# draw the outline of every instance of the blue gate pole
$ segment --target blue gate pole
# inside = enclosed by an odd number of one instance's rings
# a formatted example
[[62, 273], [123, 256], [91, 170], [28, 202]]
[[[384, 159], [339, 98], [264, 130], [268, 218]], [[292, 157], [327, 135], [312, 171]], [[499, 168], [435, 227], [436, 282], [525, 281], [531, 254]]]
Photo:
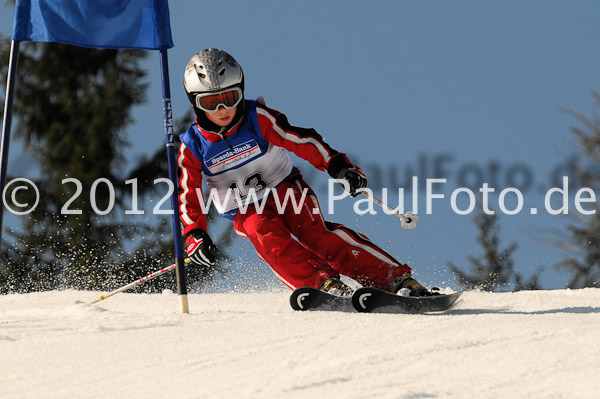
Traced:
[[168, 162], [169, 178], [174, 189], [171, 198], [171, 204], [173, 212], [172, 218], [175, 252], [175, 265], [177, 284], [181, 313], [189, 313], [185, 265], [184, 259], [178, 197], [178, 186], [176, 156], [175, 155], [173, 125], [171, 100], [168, 65], [167, 46], [161, 46], [160, 48], [163, 103], [166, 146]]
[[[0, 152], [0, 192], [3, 196], [6, 182], [10, 140], [12, 120], [12, 110], [16, 79], [17, 68], [19, 52], [19, 41], [12, 40], [8, 72], [3, 120], [2, 131], [2, 138]], [[1, 241], [3, 228], [3, 217], [4, 209], [3, 200], [0, 204], [0, 245]]]

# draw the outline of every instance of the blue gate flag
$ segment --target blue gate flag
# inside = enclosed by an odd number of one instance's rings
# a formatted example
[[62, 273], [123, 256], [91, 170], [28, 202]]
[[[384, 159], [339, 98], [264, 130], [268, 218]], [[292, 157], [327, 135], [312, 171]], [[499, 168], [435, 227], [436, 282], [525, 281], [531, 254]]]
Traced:
[[173, 47], [167, 0], [16, 0], [15, 7], [12, 41], [57, 42], [85, 47], [119, 49], [158, 49], [162, 46]]

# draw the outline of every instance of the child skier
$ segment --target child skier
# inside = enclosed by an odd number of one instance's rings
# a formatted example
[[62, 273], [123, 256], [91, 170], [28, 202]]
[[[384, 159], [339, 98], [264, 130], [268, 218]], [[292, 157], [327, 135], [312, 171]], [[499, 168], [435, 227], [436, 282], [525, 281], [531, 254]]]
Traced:
[[[291, 125], [284, 114], [267, 107], [262, 99], [248, 101], [244, 97], [244, 75], [241, 67], [231, 55], [219, 49], [210, 48], [198, 52], [187, 64], [184, 75], [184, 86], [196, 116], [195, 121], [181, 137], [178, 164], [180, 168], [180, 214], [189, 258], [197, 265], [210, 266], [215, 264], [216, 247], [208, 235], [202, 190], [202, 173], [206, 176], [207, 185], [221, 206], [219, 213], [233, 221], [237, 234], [249, 238], [261, 259], [267, 262], [280, 280], [292, 289], [307, 285], [338, 295], [351, 295], [352, 289], [341, 281], [340, 275], [348, 276], [361, 284], [395, 292], [406, 288], [413, 297], [432, 294], [412, 278], [410, 267], [397, 261], [363, 235], [355, 232], [342, 225], [324, 220], [315, 194], [292, 163], [286, 151], [290, 151], [342, 182], [353, 198], [368, 183], [360, 167], [352, 164], [346, 155], [331, 148], [315, 130]], [[293, 208], [291, 198], [303, 206]], [[244, 202], [251, 203], [246, 209], [239, 209]], [[282, 207], [286, 194], [290, 200]]]

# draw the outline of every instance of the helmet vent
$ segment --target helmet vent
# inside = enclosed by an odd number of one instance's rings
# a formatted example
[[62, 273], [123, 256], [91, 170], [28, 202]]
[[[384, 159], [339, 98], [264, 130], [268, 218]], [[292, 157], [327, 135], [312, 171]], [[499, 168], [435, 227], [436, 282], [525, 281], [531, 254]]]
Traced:
[[219, 75], [222, 75], [220, 76], [224, 75], [225, 71], [225, 68], [223, 68], [219, 71]]

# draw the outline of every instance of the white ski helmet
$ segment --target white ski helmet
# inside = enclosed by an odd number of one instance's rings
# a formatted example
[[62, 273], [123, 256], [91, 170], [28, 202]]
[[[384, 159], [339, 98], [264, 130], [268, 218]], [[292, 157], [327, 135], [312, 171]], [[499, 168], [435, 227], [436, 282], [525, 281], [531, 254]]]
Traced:
[[231, 89], [238, 88], [239, 94], [233, 106], [237, 106], [238, 110], [232, 124], [236, 124], [243, 114], [244, 108], [244, 76], [242, 68], [236, 60], [229, 54], [222, 50], [214, 48], [209, 48], [199, 52], [192, 57], [185, 68], [184, 79], [184, 86], [190, 102], [196, 114], [197, 120], [201, 127], [211, 131], [218, 131], [221, 129], [209, 121], [206, 117], [199, 100], [203, 95], [222, 92]]

